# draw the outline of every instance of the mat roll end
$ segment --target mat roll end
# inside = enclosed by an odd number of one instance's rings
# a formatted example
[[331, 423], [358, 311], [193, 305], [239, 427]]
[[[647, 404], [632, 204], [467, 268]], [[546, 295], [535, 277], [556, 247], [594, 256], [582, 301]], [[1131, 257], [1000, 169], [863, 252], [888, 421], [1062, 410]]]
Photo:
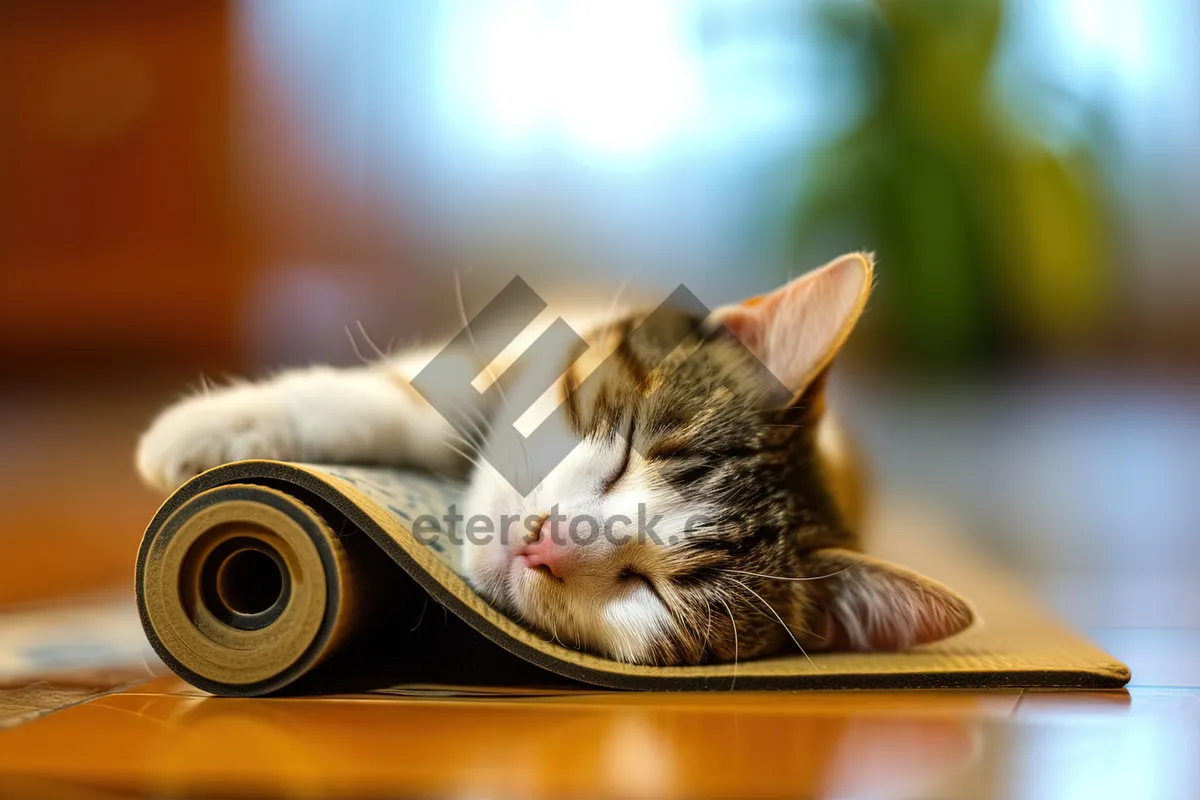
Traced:
[[221, 695], [254, 696], [279, 691], [318, 665], [349, 635], [356, 618], [355, 582], [348, 579], [349, 569], [345, 551], [325, 519], [297, 497], [261, 485], [229, 484], [197, 493], [148, 530], [140, 552], [137, 573], [137, 595], [144, 628], [153, 647], [174, 671], [199, 688]]

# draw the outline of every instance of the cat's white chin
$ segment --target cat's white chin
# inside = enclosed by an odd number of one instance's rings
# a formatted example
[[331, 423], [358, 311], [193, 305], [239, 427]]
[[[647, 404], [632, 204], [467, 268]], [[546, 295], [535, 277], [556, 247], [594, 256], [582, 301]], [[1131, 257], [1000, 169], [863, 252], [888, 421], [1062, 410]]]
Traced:
[[667, 610], [649, 587], [635, 582], [610, 582], [602, 587], [591, 581], [560, 580], [545, 570], [530, 566], [519, 555], [511, 560], [505, 576], [509, 603], [518, 616], [552, 639], [569, 648], [588, 651], [619, 661], [636, 664], [652, 664], [662, 638], [668, 635], [673, 622]]
[[669, 635], [674, 621], [662, 601], [647, 585], [604, 574], [573, 576], [563, 580], [519, 551], [521, 546], [491, 541], [467, 545], [465, 565], [473, 586], [494, 605], [539, 631], [547, 638], [565, 646], [633, 664], [653, 664], [663, 638]]

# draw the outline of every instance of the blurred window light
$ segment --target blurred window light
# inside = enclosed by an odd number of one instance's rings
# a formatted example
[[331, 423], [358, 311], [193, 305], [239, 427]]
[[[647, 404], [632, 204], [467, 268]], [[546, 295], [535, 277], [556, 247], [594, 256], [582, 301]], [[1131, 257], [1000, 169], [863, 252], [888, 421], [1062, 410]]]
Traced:
[[460, 127], [490, 146], [519, 150], [557, 137], [592, 157], [619, 160], [644, 156], [666, 145], [700, 113], [704, 93], [701, 58], [687, 23], [695, 4], [686, 0], [665, 0], [648, 4], [633, 0], [545, 2], [520, 0], [516, 2], [456, 3], [448, 4], [438, 54], [441, 102], [448, 104]]
[[[291, 0], [287, 3], [242, 3], [238, 40], [257, 93], [245, 105], [249, 121], [278, 104], [315, 157], [304, 168], [321, 170], [325, 180], [373, 187], [373, 197], [393, 203], [427, 235], [495, 252], [498, 237], [515, 233], [545, 244], [557, 236], [575, 250], [554, 256], [584, 269], [606, 265], [661, 265], [660, 274], [736, 275], [753, 262], [766, 282], [771, 265], [747, 252], [762, 246], [748, 217], [760, 212], [765, 192], [788, 190], [775, 165], [793, 161], [797, 145], [845, 117], [855, 93], [835, 90], [841, 84], [807, 30], [809, 7], [785, 0], [746, 4], [729, 0], [602, 0], [446, 0], [436, 3]], [[249, 163], [272, 159], [270, 152], [249, 154]]]
[[747, 138], [788, 140], [802, 124], [825, 123], [830, 110], [813, 104], [822, 64], [802, 34], [807, 12], [789, 0], [774, 0], [748, 7], [728, 0], [606, 0], [452, 0], [426, 5], [357, 0], [337, 4], [292, 0], [286, 4], [243, 3], [242, 45], [255, 69], [265, 71], [331, 146], [344, 149], [361, 148], [363, 122], [386, 127], [403, 116], [409, 128], [394, 132], [420, 141], [434, 152], [475, 150], [475, 158], [517, 159], [554, 153], [557, 158], [613, 166], [651, 161], [672, 148], [724, 146]]
[[[1189, 58], [1200, 39], [1200, 11], [1192, 0], [1156, 0], [1152, 3], [1132, 3], [1125, 0], [1063, 0], [1049, 4], [1040, 0], [1009, 0], [1006, 10], [1006, 30], [998, 73], [1001, 86], [1032, 79], [1069, 97], [1103, 109], [1109, 115], [1122, 155], [1139, 162], [1156, 161], [1162, 165], [1194, 150], [1200, 131], [1200, 117], [1196, 112], [1198, 80]], [[1062, 109], [1042, 106], [1037, 112], [1053, 114]]]
[[1063, 154], [1083, 143], [1095, 149], [1119, 205], [1114, 211], [1128, 247], [1127, 305], [1144, 326], [1157, 327], [1162, 319], [1190, 317], [1190, 299], [1200, 287], [1200, 273], [1192, 269], [1196, 219], [1200, 212], [1200, 71], [1194, 55], [1200, 43], [1200, 5], [1192, 0], [1156, 0], [1147, 3], [1124, 0], [1009, 0], [996, 85], [1007, 106], [1046, 144]]
[[[655, 0], [448, 0], [417, 2], [289, 0], [285, 3], [243, 2], [238, 42], [262, 92], [250, 104], [279, 104], [313, 153], [305, 167], [400, 210], [432, 237], [472, 241], [485, 250], [499, 233], [534, 230], [544, 240], [556, 228], [574, 249], [561, 260], [678, 265], [679, 274], [721, 275], [755, 262], [764, 285], [784, 255], [764, 238], [762, 214], [782, 216], [796, 185], [812, 170], [804, 155], [813, 145], [857, 119], [867, 105], [857, 52], [832, 40], [818, 19], [830, 3], [801, 0]], [[1200, 38], [1200, 6], [1189, 0], [1132, 3], [1121, 0], [1008, 0], [995, 75], [1000, 98], [1041, 141], [1062, 152], [1084, 143], [1098, 146], [1101, 159], [1140, 230], [1177, 233], [1188, 209], [1200, 210], [1200, 90], [1190, 55]], [[270, 161], [272, 153], [252, 152], [247, 161]], [[833, 0], [834, 5], [869, 5], [866, 0]]]

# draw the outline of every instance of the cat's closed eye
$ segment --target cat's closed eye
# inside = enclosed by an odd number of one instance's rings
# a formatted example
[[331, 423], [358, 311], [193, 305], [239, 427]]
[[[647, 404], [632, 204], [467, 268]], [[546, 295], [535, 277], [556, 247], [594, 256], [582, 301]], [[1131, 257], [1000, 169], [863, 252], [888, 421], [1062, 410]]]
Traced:
[[608, 494], [626, 474], [629, 468], [632, 456], [634, 425], [634, 421], [631, 417], [624, 439], [624, 448], [622, 456], [615, 469], [602, 481], [601, 490], [602, 494]]
[[649, 578], [640, 572], [633, 566], [625, 566], [617, 573], [617, 580], [630, 583], [641, 583], [653, 587], [652, 583]]

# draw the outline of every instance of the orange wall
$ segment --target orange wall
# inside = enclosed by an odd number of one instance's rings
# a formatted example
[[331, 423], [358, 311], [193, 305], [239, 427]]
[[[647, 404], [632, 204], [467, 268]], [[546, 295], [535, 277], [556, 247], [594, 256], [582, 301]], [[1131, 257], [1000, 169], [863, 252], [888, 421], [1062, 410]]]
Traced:
[[128, 0], [101, 3], [55, 2], [0, 4], [0, 330], [0, 361], [29, 364], [48, 355], [63, 358], [124, 354], [201, 364], [228, 364], [236, 350], [239, 287], [245, 283], [248, 263], [232, 192], [230, 72], [231, 4], [226, 2], [141, 3]]

